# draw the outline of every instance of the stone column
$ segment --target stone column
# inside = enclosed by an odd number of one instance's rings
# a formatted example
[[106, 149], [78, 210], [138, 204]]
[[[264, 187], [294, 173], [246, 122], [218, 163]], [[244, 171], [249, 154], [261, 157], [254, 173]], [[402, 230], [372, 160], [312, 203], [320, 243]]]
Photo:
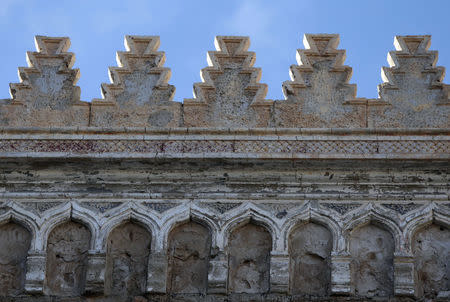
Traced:
[[208, 277], [208, 293], [219, 294], [223, 294], [227, 293], [228, 264], [227, 257], [224, 251], [220, 251], [215, 257], [210, 259]]
[[395, 256], [394, 261], [394, 291], [395, 295], [400, 295], [413, 296], [415, 288], [414, 283], [414, 258], [410, 256]]
[[43, 286], [45, 277], [46, 267], [46, 253], [39, 251], [30, 251], [27, 257], [27, 269], [25, 283], [25, 291], [28, 293], [43, 293]]
[[332, 294], [351, 294], [351, 278], [350, 265], [351, 257], [348, 255], [332, 255], [331, 260], [331, 266], [332, 270], [331, 275], [331, 290]]
[[271, 256], [270, 271], [270, 291], [274, 293], [288, 293], [289, 289], [289, 263], [290, 259], [288, 254], [276, 252], [272, 252]]
[[104, 252], [94, 251], [89, 251], [88, 260], [88, 264], [86, 280], [86, 285], [85, 292], [91, 294], [102, 294], [104, 291], [105, 272], [106, 266], [106, 255]]
[[166, 293], [167, 269], [167, 254], [164, 252], [153, 252], [155, 253], [150, 253], [149, 258], [148, 267], [147, 288], [147, 292], [152, 293]]

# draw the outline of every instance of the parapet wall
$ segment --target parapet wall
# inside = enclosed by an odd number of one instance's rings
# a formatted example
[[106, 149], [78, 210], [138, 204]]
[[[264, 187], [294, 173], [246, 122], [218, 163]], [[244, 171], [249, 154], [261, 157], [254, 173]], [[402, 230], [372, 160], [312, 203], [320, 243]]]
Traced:
[[80, 88], [75, 85], [80, 73], [72, 68], [75, 56], [69, 52], [69, 38], [36, 37], [37, 52], [27, 52], [29, 67], [19, 69], [20, 84], [11, 84], [12, 99], [0, 101], [0, 301], [306, 301], [424, 301], [428, 299], [447, 302], [450, 297], [450, 140], [449, 85], [443, 84], [444, 68], [436, 67], [437, 53], [429, 50], [430, 36], [396, 36], [395, 49], [388, 56], [390, 67], [383, 67], [378, 99], [356, 98], [356, 85], [349, 84], [352, 69], [344, 64], [345, 51], [338, 49], [338, 35], [304, 35], [305, 49], [297, 50], [298, 65], [291, 66], [291, 80], [282, 83], [286, 100], [266, 100], [267, 85], [259, 83], [261, 70], [254, 67], [255, 54], [249, 51], [249, 37], [216, 37], [216, 51], [208, 51], [208, 66], [201, 71], [203, 82], [194, 84], [194, 98], [173, 102], [175, 87], [169, 84], [170, 68], [164, 67], [165, 55], [158, 50], [159, 37], [126, 36], [126, 51], [117, 53], [118, 67], [110, 68], [111, 83], [102, 85], [103, 98], [85, 102], [80, 100]]
[[378, 86], [379, 99], [356, 98], [356, 85], [349, 83], [353, 68], [344, 65], [345, 51], [338, 49], [339, 36], [326, 34], [306, 34], [304, 38], [305, 49], [299, 49], [297, 53], [298, 64], [290, 67], [291, 80], [282, 84], [285, 100], [266, 100], [267, 84], [260, 83], [261, 69], [253, 67], [255, 60], [255, 53], [249, 51], [249, 37], [218, 36], [215, 40], [216, 51], [208, 51], [208, 67], [201, 70], [202, 82], [194, 84], [194, 99], [185, 99], [183, 103], [173, 101], [175, 86], [168, 84], [171, 73], [170, 68], [164, 67], [165, 53], [158, 50], [160, 37], [150, 36], [125, 36], [126, 51], [117, 52], [118, 67], [109, 68], [111, 84], [101, 84], [103, 98], [86, 102], [80, 101], [80, 88], [75, 85], [79, 76], [79, 69], [72, 69], [76, 55], [68, 51], [70, 44], [69, 38], [36, 37], [36, 52], [27, 52], [28, 67], [19, 68], [20, 83], [10, 84], [11, 100], [4, 100], [0, 110], [0, 125], [26, 127], [55, 127], [72, 126], [95, 127], [151, 127], [164, 128], [187, 127], [262, 128], [271, 127], [298, 128], [449, 128], [449, 86], [443, 83], [445, 71], [443, 67], [436, 67], [437, 51], [429, 51], [431, 36], [396, 36], [394, 42], [396, 50], [388, 53], [389, 67], [382, 67], [383, 83]]

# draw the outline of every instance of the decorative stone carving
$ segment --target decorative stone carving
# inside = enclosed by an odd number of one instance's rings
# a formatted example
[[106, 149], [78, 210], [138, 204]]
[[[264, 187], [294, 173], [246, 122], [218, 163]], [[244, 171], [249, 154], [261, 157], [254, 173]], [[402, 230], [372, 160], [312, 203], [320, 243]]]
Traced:
[[161, 214], [170, 209], [175, 207], [179, 205], [179, 203], [172, 203], [154, 202], [152, 203], [148, 202], [144, 202], [143, 205]]
[[372, 224], [364, 226], [352, 231], [350, 243], [350, 252], [352, 259], [350, 264], [352, 276], [352, 281], [354, 288], [354, 294], [358, 296], [381, 296], [385, 297], [393, 295], [394, 291], [393, 259], [394, 249], [394, 241], [392, 235], [387, 231]]
[[301, 205], [300, 203], [281, 203], [277, 202], [275, 203], [262, 203], [257, 205], [261, 207], [262, 208], [268, 210], [275, 215], [275, 217], [280, 219], [286, 216], [291, 209], [298, 207], [302, 206]]
[[81, 224], [71, 221], [59, 225], [53, 229], [48, 238], [47, 255], [46, 276], [44, 286], [44, 292], [49, 295], [62, 296], [78, 296], [84, 293], [86, 280], [86, 275], [88, 260], [88, 253], [91, 235], [88, 229]]
[[92, 100], [91, 126], [109, 127], [113, 126], [130, 127], [179, 127], [181, 122], [181, 104], [173, 101], [175, 87], [168, 84], [171, 74], [170, 69], [163, 67], [165, 60], [165, 52], [157, 51], [161, 40], [156, 36], [125, 36], [125, 42], [126, 52], [117, 52], [117, 63], [119, 67], [110, 67], [109, 73], [111, 84], [102, 84], [102, 91], [103, 99], [96, 99]]
[[35, 40], [37, 52], [27, 52], [28, 67], [19, 67], [19, 73], [20, 83], [10, 84], [10, 91], [12, 99], [5, 102], [0, 106], [0, 125], [7, 126], [61, 127], [66, 126], [88, 126], [89, 114], [89, 103], [80, 101], [80, 88], [75, 85], [79, 78], [80, 74], [78, 69], [72, 69], [75, 59], [75, 54], [66, 51], [70, 48], [70, 40], [66, 37], [54, 37], [36, 36]]
[[140, 226], [132, 222], [128, 222], [115, 228], [108, 237], [106, 265], [105, 292], [108, 295], [123, 296], [144, 294], [146, 290], [147, 272], [148, 259], [150, 251], [151, 236], [147, 230]]
[[274, 112], [272, 119], [274, 127], [290, 127], [321, 128], [325, 127], [352, 128], [366, 127], [365, 99], [356, 99], [356, 85], [348, 84], [352, 74], [352, 68], [343, 64], [345, 57], [345, 50], [338, 50], [339, 35], [335, 34], [305, 34], [303, 41], [306, 49], [298, 49], [297, 54], [297, 61], [299, 65], [292, 65], [290, 69], [291, 81], [283, 82], [283, 91], [286, 101], [275, 101]]
[[117, 202], [81, 202], [80, 205], [84, 207], [92, 210], [96, 212], [102, 213], [102, 214], [109, 210], [113, 209], [121, 205], [123, 203]]
[[434, 298], [440, 294], [443, 296], [447, 295], [450, 290], [450, 230], [446, 227], [433, 224], [418, 232], [414, 238], [413, 243], [413, 250], [415, 262], [415, 270], [416, 296], [421, 297]]
[[222, 214], [231, 210], [241, 205], [243, 203], [232, 203], [218, 202], [215, 202], [211, 203], [202, 203], [202, 205], [205, 205], [210, 208], [219, 213]]
[[255, 61], [255, 53], [247, 51], [251, 42], [248, 37], [228, 36], [217, 36], [215, 40], [216, 51], [209, 51], [207, 58], [209, 67], [201, 70], [202, 83], [194, 83], [194, 99], [184, 99], [184, 124], [188, 127], [268, 127], [272, 102], [264, 99], [267, 93], [267, 85], [259, 83], [262, 70], [252, 67]]
[[23, 205], [28, 209], [29, 209], [36, 214], [40, 215], [46, 211], [53, 208], [58, 206], [62, 204], [62, 202], [24, 202]]
[[368, 111], [368, 126], [378, 128], [391, 127], [416, 128], [420, 127], [431, 128], [450, 128], [450, 114], [449, 85], [443, 84], [445, 67], [436, 67], [438, 55], [437, 51], [429, 51], [431, 36], [424, 36], [396, 36], [394, 42], [396, 50], [388, 53], [388, 60], [390, 67], [383, 67], [381, 73], [384, 83], [378, 86], [380, 100], [369, 102]]
[[229, 269], [228, 278], [229, 286], [228, 290], [232, 293], [266, 293], [269, 289], [270, 261], [270, 254], [272, 247], [271, 234], [263, 227], [250, 223], [236, 229], [230, 236], [229, 245]]
[[[438, 138], [438, 134], [429, 136], [425, 132], [413, 133], [418, 136], [396, 136], [390, 139], [381, 140], [375, 132], [369, 130], [365, 133], [351, 133], [340, 135], [331, 135], [327, 130], [318, 133], [323, 136], [319, 139], [315, 136], [302, 134], [302, 130], [297, 129], [293, 134], [288, 132], [281, 136], [273, 137], [274, 131], [261, 131], [265, 141], [250, 139], [244, 134], [251, 135], [252, 131], [230, 137], [228, 132], [218, 130], [218, 135], [207, 136], [203, 139], [171, 138], [163, 135], [157, 139], [133, 140], [124, 135], [116, 139], [112, 139], [109, 132], [103, 135], [101, 141], [94, 131], [84, 135], [85, 139], [66, 139], [62, 137], [44, 140], [28, 136], [22, 139], [12, 139], [6, 134], [0, 142], [0, 154], [5, 157], [26, 157], [32, 154], [51, 153], [52, 156], [65, 158], [72, 157], [90, 157], [95, 158], [108, 156], [122, 158], [130, 155], [149, 158], [160, 157], [172, 158], [177, 157], [187, 157], [202, 158], [219, 156], [223, 158], [266, 158], [303, 159], [308, 158], [315, 159], [321, 157], [327, 158], [356, 159], [371, 159], [388, 158], [413, 159], [422, 158], [441, 159], [447, 155], [450, 148], [450, 142], [446, 137]], [[354, 140], [349, 140], [349, 135], [353, 135]], [[110, 131], [119, 135], [120, 131]], [[51, 130], [47, 134], [54, 134]]]
[[197, 223], [190, 221], [174, 229], [170, 234], [168, 241], [168, 278], [167, 291], [170, 293], [183, 293], [206, 294], [208, 282], [208, 272], [211, 249], [211, 236], [209, 230], [205, 227]]
[[346, 213], [351, 211], [361, 206], [363, 204], [355, 203], [340, 203], [334, 202], [336, 203], [321, 203], [321, 205], [337, 212], [341, 215], [345, 215]]
[[331, 266], [330, 261], [332, 245], [332, 236], [329, 230], [322, 226], [315, 223], [308, 223], [298, 227], [290, 234], [289, 245], [290, 265], [290, 273], [291, 279], [290, 284], [291, 294], [297, 294], [315, 296], [328, 296], [330, 292], [331, 278]]
[[0, 296], [14, 296], [22, 293], [24, 286], [26, 270], [26, 261], [31, 239], [31, 234], [25, 227], [13, 222], [0, 225]]
[[385, 207], [392, 210], [397, 212], [402, 215], [403, 215], [418, 208], [422, 206], [424, 204], [416, 204], [412, 203], [404, 204], [398, 203], [400, 204], [381, 204]]

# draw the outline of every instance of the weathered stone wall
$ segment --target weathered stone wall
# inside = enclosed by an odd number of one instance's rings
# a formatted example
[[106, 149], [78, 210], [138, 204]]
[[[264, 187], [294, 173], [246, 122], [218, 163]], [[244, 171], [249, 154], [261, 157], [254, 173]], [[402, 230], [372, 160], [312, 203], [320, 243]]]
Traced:
[[[9, 159], [1, 163], [3, 199], [0, 209], [1, 221], [13, 219], [30, 229], [30, 246], [26, 260], [25, 288], [15, 294], [18, 298], [29, 292], [40, 294], [49, 292], [48, 284], [56, 285], [61, 275], [77, 277], [75, 267], [85, 269], [85, 285], [80, 281], [62, 291], [61, 284], [53, 291], [59, 296], [83, 292], [85, 297], [102, 295], [106, 297], [143, 295], [149, 298], [169, 294], [178, 299], [198, 299], [204, 295], [218, 299], [225, 296], [258, 299], [262, 294], [275, 297], [313, 297], [325, 299], [343, 294], [353, 296], [416, 295], [434, 297], [444, 295], [449, 283], [444, 267], [448, 257], [448, 220], [450, 209], [448, 199], [448, 161], [390, 161], [389, 166], [383, 161], [329, 161], [246, 160], [244, 165], [240, 160], [171, 160], [83, 160]], [[64, 266], [48, 266], [57, 259], [68, 259]], [[64, 249], [57, 258], [53, 251], [62, 245]], [[422, 240], [425, 247], [418, 249], [418, 237]], [[67, 224], [75, 227], [76, 232], [70, 232]], [[439, 225], [430, 225], [434, 220]]]
[[49, 235], [47, 244], [46, 275], [44, 287], [44, 292], [49, 295], [66, 296], [77, 296], [83, 294], [85, 289], [87, 265], [88, 265], [88, 253], [91, 237], [89, 230], [80, 223], [69, 221], [54, 228]]
[[148, 259], [151, 241], [151, 235], [147, 230], [133, 222], [128, 222], [115, 228], [108, 237], [107, 248], [105, 286], [105, 293], [108, 295], [117, 295], [122, 296], [145, 294], [146, 286]]
[[170, 293], [181, 293], [206, 294], [208, 286], [208, 275], [209, 261], [211, 253], [211, 234], [207, 227], [191, 221], [173, 229], [169, 235], [168, 244], [168, 287], [167, 291]]
[[249, 37], [218, 36], [215, 41], [217, 51], [208, 52], [208, 67], [201, 70], [202, 82], [194, 84], [194, 97], [181, 103], [173, 101], [175, 87], [169, 84], [170, 69], [164, 67], [165, 55], [158, 50], [159, 36], [126, 36], [126, 51], [117, 53], [118, 67], [110, 67], [111, 84], [102, 84], [103, 98], [89, 103], [80, 101], [73, 53], [68, 53], [69, 38], [36, 37], [37, 51], [28, 53], [29, 68], [19, 68], [20, 83], [11, 85], [12, 100], [0, 100], [0, 201], [0, 301], [306, 301], [423, 301], [427, 299], [446, 302], [450, 297], [450, 149], [449, 86], [443, 84], [444, 68], [436, 66], [437, 53], [429, 50], [430, 36], [396, 36], [395, 51], [389, 53], [389, 67], [383, 68], [383, 84], [379, 86], [380, 98], [375, 101], [356, 97], [356, 85], [349, 84], [352, 68], [344, 65], [345, 51], [338, 49], [339, 35], [305, 35], [305, 49], [297, 50], [298, 65], [291, 66], [291, 80], [282, 83], [286, 100], [265, 100], [267, 85], [260, 83], [261, 69], [254, 67], [255, 54], [249, 51]]
[[30, 232], [25, 228], [19, 224], [13, 222], [9, 222], [0, 226], [0, 241], [1, 245], [0, 254], [0, 296], [7, 296], [9, 295], [14, 296], [19, 294], [23, 291], [24, 287], [26, 268], [26, 260], [28, 252], [30, 246], [31, 236]]
[[270, 233], [262, 226], [254, 225], [253, 223], [249, 223], [233, 231], [229, 240], [228, 253], [228, 264], [229, 268], [228, 275], [228, 280], [229, 284], [228, 289], [230, 293], [266, 293], [269, 291], [270, 255], [272, 241]]
[[290, 292], [297, 295], [322, 296], [329, 296], [331, 288], [331, 266], [332, 234], [326, 227], [316, 223], [307, 223], [297, 228], [291, 232], [289, 240], [290, 270]]
[[394, 250], [395, 250], [393, 237], [389, 232], [373, 224], [361, 227], [351, 233], [350, 252], [352, 259], [350, 265], [354, 293], [359, 296], [392, 296], [394, 292], [394, 277], [393, 266]]
[[415, 279], [417, 286], [417, 294], [420, 296], [433, 297], [437, 295], [443, 288], [450, 289], [450, 231], [447, 227], [433, 224], [417, 232], [414, 238], [413, 247], [413, 251], [415, 259]]

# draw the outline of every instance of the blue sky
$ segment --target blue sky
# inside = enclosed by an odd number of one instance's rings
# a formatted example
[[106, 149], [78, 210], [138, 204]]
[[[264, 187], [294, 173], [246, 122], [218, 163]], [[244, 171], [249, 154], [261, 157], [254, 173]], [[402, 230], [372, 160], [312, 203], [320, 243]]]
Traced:
[[199, 70], [206, 66], [206, 51], [214, 49], [214, 35], [248, 35], [251, 39], [250, 50], [256, 52], [256, 67], [262, 67], [262, 82], [269, 85], [268, 99], [283, 99], [281, 88], [282, 82], [289, 79], [289, 66], [296, 63], [295, 59], [296, 49], [303, 48], [302, 37], [304, 33], [339, 33], [341, 37], [340, 48], [348, 50], [346, 64], [353, 67], [353, 76], [350, 82], [357, 84], [359, 97], [377, 97], [377, 85], [381, 83], [380, 68], [387, 65], [387, 52], [394, 49], [393, 40], [395, 35], [432, 34], [431, 49], [439, 51], [438, 65], [450, 68], [450, 0], [432, 1], [399, 0], [357, 1], [297, 1], [233, 0], [211, 1], [177, 0], [153, 1], [135, 0], [109, 1], [81, 0], [73, 1], [1, 0], [0, 11], [0, 39], [2, 63], [0, 69], [0, 98], [9, 98], [9, 82], [18, 82], [17, 66], [26, 66], [25, 51], [34, 50], [34, 35], [69, 36], [72, 42], [71, 51], [76, 53], [76, 65], [81, 71], [81, 77], [77, 85], [81, 87], [81, 98], [85, 101], [100, 97], [100, 83], [109, 82], [107, 68], [115, 65], [115, 51], [124, 50], [123, 41], [125, 34], [162, 36], [160, 50], [166, 51], [166, 66], [172, 69], [171, 84], [176, 86], [176, 102], [192, 96], [192, 83], [200, 81]]

